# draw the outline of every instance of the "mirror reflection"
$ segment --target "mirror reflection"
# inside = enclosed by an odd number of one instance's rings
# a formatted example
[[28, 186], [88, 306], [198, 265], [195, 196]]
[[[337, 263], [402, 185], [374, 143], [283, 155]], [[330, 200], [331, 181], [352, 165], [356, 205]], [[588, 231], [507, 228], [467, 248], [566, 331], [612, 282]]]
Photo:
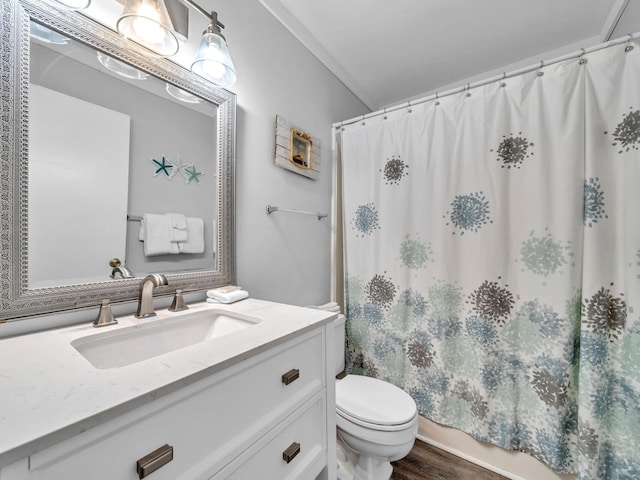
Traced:
[[[216, 268], [215, 229], [217, 205], [216, 161], [217, 109], [215, 105], [92, 48], [31, 21], [29, 117], [28, 287], [35, 288], [107, 281], [132, 275], [138, 277], [154, 272], [210, 271]], [[122, 268], [114, 269], [114, 259], [119, 259]]]

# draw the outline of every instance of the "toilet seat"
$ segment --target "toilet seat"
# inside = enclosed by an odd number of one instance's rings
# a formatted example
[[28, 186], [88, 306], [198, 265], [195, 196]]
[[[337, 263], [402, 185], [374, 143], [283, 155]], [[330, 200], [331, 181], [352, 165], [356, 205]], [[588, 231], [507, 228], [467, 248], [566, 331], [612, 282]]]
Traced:
[[391, 384], [374, 378], [357, 375], [348, 375], [342, 379], [336, 382], [336, 400], [337, 414], [349, 421], [363, 427], [381, 431], [397, 431], [407, 429], [417, 419], [417, 411], [415, 403], [411, 397], [401, 389]]

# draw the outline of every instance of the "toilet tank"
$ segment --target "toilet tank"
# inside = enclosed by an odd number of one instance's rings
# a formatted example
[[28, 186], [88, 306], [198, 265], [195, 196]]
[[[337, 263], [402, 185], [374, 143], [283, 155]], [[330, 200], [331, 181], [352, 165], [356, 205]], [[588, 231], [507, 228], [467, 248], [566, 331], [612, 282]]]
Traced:
[[333, 323], [335, 332], [334, 345], [334, 352], [335, 370], [334, 374], [337, 375], [345, 369], [345, 353], [346, 331], [346, 318], [344, 314], [339, 314], [337, 319]]

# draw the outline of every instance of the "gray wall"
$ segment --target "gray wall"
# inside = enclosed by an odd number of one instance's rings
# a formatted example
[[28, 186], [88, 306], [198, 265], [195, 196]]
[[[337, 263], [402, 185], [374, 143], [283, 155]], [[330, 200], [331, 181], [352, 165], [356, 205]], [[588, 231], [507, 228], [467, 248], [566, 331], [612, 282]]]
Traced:
[[[299, 305], [327, 303], [330, 296], [330, 277], [331, 217], [318, 221], [316, 217], [284, 213], [265, 214], [265, 206], [269, 204], [285, 208], [331, 213], [332, 171], [331, 124], [367, 112], [367, 108], [313, 56], [256, 0], [217, 2], [215, 6], [226, 28], [225, 33], [238, 75], [238, 81], [232, 89], [238, 94], [238, 123], [236, 199], [237, 239], [237, 282], [249, 291], [253, 297]], [[276, 114], [281, 115], [291, 123], [321, 140], [321, 179], [314, 181], [274, 165], [274, 127]]]

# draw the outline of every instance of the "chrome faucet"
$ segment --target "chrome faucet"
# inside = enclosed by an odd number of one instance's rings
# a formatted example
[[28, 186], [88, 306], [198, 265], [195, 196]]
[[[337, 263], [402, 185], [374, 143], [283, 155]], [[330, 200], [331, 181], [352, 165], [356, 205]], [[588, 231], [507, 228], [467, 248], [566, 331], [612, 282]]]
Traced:
[[113, 258], [109, 261], [109, 265], [113, 268], [111, 273], [110, 278], [114, 279], [119, 278], [134, 278], [133, 273], [125, 266], [121, 262], [119, 258]]
[[132, 272], [127, 267], [123, 266], [118, 266], [113, 268], [110, 278], [116, 279], [119, 278], [134, 278], [134, 276]]
[[153, 288], [163, 285], [168, 285], [167, 278], [161, 274], [151, 274], [144, 278], [141, 285], [140, 294], [137, 311], [135, 315], [136, 318], [144, 318], [154, 316], [156, 315], [153, 305]]

